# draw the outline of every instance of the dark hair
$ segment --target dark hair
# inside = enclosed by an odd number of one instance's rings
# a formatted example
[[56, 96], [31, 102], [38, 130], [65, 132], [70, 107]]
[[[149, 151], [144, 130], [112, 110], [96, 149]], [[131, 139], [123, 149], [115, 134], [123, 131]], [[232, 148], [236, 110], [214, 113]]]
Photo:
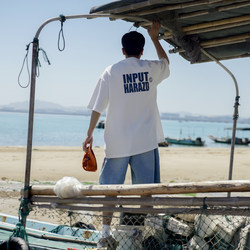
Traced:
[[122, 38], [122, 45], [127, 55], [131, 56], [132, 55], [139, 55], [142, 51], [145, 43], [145, 39], [143, 35], [140, 33], [136, 31], [131, 31], [131, 32], [124, 34]]

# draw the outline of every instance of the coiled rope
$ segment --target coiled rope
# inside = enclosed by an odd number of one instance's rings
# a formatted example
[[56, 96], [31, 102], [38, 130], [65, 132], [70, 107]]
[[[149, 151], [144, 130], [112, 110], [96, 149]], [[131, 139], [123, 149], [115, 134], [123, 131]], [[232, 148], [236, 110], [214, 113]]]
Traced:
[[[37, 38], [33, 38], [35, 39], [27, 45], [26, 46], [26, 53], [22, 64], [21, 69], [18, 75], [18, 85], [22, 88], [26, 88], [30, 85], [31, 79], [29, 67], [28, 57], [29, 53], [30, 45], [36, 43], [37, 43], [38, 47], [37, 46], [36, 65], [36, 75], [38, 78], [40, 74], [39, 67], [41, 67], [41, 63], [39, 59], [39, 52], [42, 52], [43, 57], [45, 62], [49, 64], [47, 65], [51, 65], [51, 64], [48, 58], [47, 54], [45, 50], [41, 48], [39, 48], [39, 41]], [[66, 45], [63, 28], [63, 24], [66, 20], [66, 18], [64, 15], [60, 15], [61, 28], [60, 29], [58, 36], [58, 43], [57, 43], [59, 52], [64, 50]], [[26, 68], [28, 76], [28, 81], [25, 85], [25, 83], [21, 83], [21, 76], [25, 66], [26, 64]]]

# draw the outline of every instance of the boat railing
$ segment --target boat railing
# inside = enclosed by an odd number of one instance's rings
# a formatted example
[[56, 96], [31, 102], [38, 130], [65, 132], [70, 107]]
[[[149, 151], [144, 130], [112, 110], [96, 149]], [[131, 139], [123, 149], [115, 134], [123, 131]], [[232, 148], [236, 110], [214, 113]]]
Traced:
[[[55, 192], [54, 186], [35, 185], [31, 187], [29, 200], [30, 216], [35, 215], [41, 218], [52, 218], [58, 221], [59, 225], [53, 229], [53, 233], [70, 235], [79, 243], [83, 244], [84, 249], [88, 244], [95, 246], [101, 236], [102, 226], [102, 221], [104, 217], [104, 212], [112, 212], [111, 235], [119, 244], [119, 249], [161, 249], [165, 246], [171, 249], [180, 249], [187, 245], [191, 249], [227, 249], [231, 246], [235, 249], [249, 245], [248, 239], [250, 223], [250, 180], [239, 180], [237, 181], [216, 181], [181, 183], [142, 184], [132, 185], [82, 185], [78, 193], [66, 198], [59, 198]], [[232, 195], [230, 197], [226, 196], [229, 191]], [[58, 237], [54, 234], [51, 239]]]

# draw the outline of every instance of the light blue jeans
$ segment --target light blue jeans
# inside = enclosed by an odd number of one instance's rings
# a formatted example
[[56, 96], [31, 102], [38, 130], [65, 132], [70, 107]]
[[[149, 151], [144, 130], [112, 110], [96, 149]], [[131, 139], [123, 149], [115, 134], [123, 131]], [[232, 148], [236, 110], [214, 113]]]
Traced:
[[131, 172], [132, 184], [160, 183], [160, 171], [159, 156], [158, 147], [156, 149], [143, 153], [131, 156], [118, 158], [105, 158], [102, 167], [101, 172], [99, 178], [99, 184], [123, 184], [125, 180], [127, 169], [129, 164], [131, 168]]

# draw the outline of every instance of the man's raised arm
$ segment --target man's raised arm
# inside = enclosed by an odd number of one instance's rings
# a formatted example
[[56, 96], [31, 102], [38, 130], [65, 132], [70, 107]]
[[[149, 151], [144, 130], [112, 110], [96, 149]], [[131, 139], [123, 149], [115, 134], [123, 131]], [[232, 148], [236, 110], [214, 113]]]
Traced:
[[155, 21], [153, 21], [152, 24], [152, 26], [147, 28], [148, 32], [149, 35], [154, 45], [159, 59], [164, 58], [168, 61], [169, 64], [169, 59], [166, 53], [162, 47], [158, 39], [158, 37], [159, 31], [161, 26], [159, 22]]

